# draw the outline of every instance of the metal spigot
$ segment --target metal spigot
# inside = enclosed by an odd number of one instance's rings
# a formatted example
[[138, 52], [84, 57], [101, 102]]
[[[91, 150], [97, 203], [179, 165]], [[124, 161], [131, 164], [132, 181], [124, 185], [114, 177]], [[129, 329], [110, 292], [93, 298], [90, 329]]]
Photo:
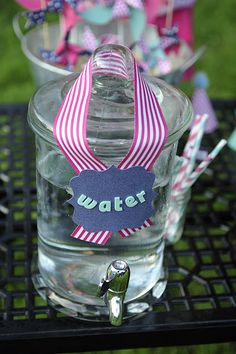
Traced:
[[116, 260], [111, 263], [107, 269], [106, 277], [102, 279], [101, 283], [99, 285], [98, 292], [98, 296], [100, 297], [104, 296], [104, 300], [108, 306], [109, 312], [109, 319], [111, 324], [115, 326], [119, 326], [122, 324], [123, 312], [123, 303], [128, 286], [130, 274], [130, 269], [128, 265], [125, 261], [121, 260]]

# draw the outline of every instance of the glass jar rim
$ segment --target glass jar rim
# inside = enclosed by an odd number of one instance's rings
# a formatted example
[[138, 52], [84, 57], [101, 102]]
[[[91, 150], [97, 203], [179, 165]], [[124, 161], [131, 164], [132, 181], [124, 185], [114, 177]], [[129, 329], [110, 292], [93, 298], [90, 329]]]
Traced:
[[[78, 73], [74, 73], [67, 76], [65, 80], [65, 77], [56, 80], [50, 81], [40, 87], [35, 93], [32, 97], [29, 103], [28, 112], [28, 121], [30, 126], [36, 135], [38, 135], [52, 145], [58, 146], [54, 136], [52, 127], [48, 127], [43, 116], [40, 111], [36, 103], [38, 98], [39, 93], [46, 89], [60, 87], [60, 95], [61, 103], [63, 99], [65, 94], [78, 76]], [[177, 128], [172, 131], [168, 130], [168, 134], [164, 148], [164, 149], [175, 143], [183, 134], [187, 129], [191, 123], [193, 116], [193, 112], [191, 103], [189, 99], [182, 91], [171, 86], [164, 81], [163, 80], [148, 76], [143, 74], [143, 75], [148, 82], [153, 85], [157, 85], [161, 90], [161, 87], [169, 91], [174, 93], [185, 100], [185, 105], [184, 103], [185, 110], [182, 122], [178, 126]], [[64, 88], [67, 86], [67, 89]]]

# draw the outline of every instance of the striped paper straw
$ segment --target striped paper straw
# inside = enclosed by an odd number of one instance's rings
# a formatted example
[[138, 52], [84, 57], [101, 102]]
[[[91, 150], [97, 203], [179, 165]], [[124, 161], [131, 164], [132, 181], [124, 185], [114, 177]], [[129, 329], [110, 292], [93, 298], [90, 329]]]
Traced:
[[178, 157], [178, 160], [176, 160], [173, 168], [172, 175], [172, 182], [171, 193], [171, 197], [175, 197], [176, 193], [174, 192], [178, 192], [178, 188], [174, 188], [177, 182], [179, 177], [179, 173], [181, 173], [182, 166], [186, 164], [188, 161], [185, 157], [181, 156], [182, 157]]
[[186, 175], [190, 175], [191, 171], [192, 172], [201, 143], [205, 128], [206, 122], [208, 118], [207, 114], [203, 114], [205, 115], [197, 115], [189, 136], [188, 140], [183, 152], [183, 156], [189, 159], [189, 163], [187, 168]]
[[172, 180], [174, 181], [181, 167], [184, 162], [185, 158], [182, 156], [176, 156], [174, 163], [172, 174]]
[[179, 224], [178, 224], [180, 217], [179, 212], [176, 210], [171, 206], [170, 206], [168, 210], [168, 212], [165, 227], [164, 238], [168, 240], [169, 242], [173, 242], [178, 229]]
[[204, 128], [206, 123], [207, 117], [207, 115], [203, 114], [205, 115], [197, 115], [194, 121], [193, 126], [190, 132], [189, 137], [184, 149], [183, 153], [183, 157], [185, 157], [185, 159], [180, 169], [179, 170], [178, 174], [172, 188], [176, 194], [177, 192], [178, 194], [178, 190], [181, 189], [181, 185], [186, 178], [190, 175], [193, 169], [197, 154], [198, 150], [199, 150], [203, 134], [204, 134]]
[[191, 174], [189, 178], [186, 179], [183, 183], [182, 188], [185, 190], [191, 187], [200, 176], [206, 169], [212, 161], [219, 153], [222, 149], [227, 143], [228, 142], [224, 139], [222, 139], [216, 146], [212, 151], [207, 157], [206, 159], [202, 161], [192, 174]]

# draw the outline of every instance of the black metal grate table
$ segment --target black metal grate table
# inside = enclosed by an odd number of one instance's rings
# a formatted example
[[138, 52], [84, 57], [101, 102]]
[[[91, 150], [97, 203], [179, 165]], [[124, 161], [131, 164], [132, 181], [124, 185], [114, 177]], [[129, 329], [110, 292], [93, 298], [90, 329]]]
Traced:
[[[109, 325], [83, 322], [63, 316], [52, 309], [38, 296], [32, 285], [30, 265], [32, 254], [36, 248], [36, 194], [35, 183], [34, 146], [33, 136], [29, 130], [26, 120], [27, 105], [0, 105], [0, 261], [0, 341], [1, 349], [16, 349], [20, 352], [29, 353], [53, 353], [143, 347], [220, 342], [235, 340], [236, 320], [236, 153], [226, 148], [212, 164], [208, 173], [203, 175], [193, 188], [192, 199], [189, 206], [183, 239], [174, 246], [166, 249], [169, 272], [169, 281], [163, 297], [153, 307], [153, 311], [127, 322], [120, 328], [114, 328]], [[236, 101], [214, 101], [214, 105], [220, 124], [219, 129], [213, 134], [204, 137], [204, 145], [210, 150], [222, 137], [228, 138], [236, 122], [235, 112]]]

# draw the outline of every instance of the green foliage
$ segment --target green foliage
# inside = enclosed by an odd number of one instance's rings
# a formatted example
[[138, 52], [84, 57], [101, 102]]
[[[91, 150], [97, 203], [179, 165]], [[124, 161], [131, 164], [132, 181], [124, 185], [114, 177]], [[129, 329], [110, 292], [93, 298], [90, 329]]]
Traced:
[[14, 33], [12, 26], [12, 17], [22, 9], [12, 1], [6, 2], [1, 6], [0, 17], [1, 28], [0, 37], [0, 66], [1, 70], [0, 77], [0, 102], [27, 102], [35, 89], [35, 88], [29, 69], [28, 62], [21, 51], [20, 42]]
[[[234, 98], [236, 93], [236, 81], [235, 58], [235, 33], [236, 29], [235, 14], [236, 5], [235, 0], [228, 0], [224, 2], [219, 0], [210, 0], [204, 1], [198, 0], [194, 8], [193, 25], [195, 36], [195, 48], [198, 48], [206, 44], [207, 48], [206, 51], [196, 64], [196, 69], [198, 70], [205, 71], [209, 78], [209, 82], [210, 84], [207, 90], [210, 97], [221, 98]], [[181, 85], [181, 89], [188, 94], [192, 94], [193, 90], [193, 84], [188, 82]]]
[[209, 77], [210, 84], [208, 92], [211, 97], [235, 97], [236, 89], [235, 51], [235, 15], [236, 5], [235, 0], [219, 1], [221, 0], [209, 0], [205, 1], [197, 1], [197, 2], [194, 14], [194, 28], [196, 35], [196, 47], [198, 47], [205, 43], [207, 46], [207, 51], [197, 65], [198, 69], [206, 71]]

